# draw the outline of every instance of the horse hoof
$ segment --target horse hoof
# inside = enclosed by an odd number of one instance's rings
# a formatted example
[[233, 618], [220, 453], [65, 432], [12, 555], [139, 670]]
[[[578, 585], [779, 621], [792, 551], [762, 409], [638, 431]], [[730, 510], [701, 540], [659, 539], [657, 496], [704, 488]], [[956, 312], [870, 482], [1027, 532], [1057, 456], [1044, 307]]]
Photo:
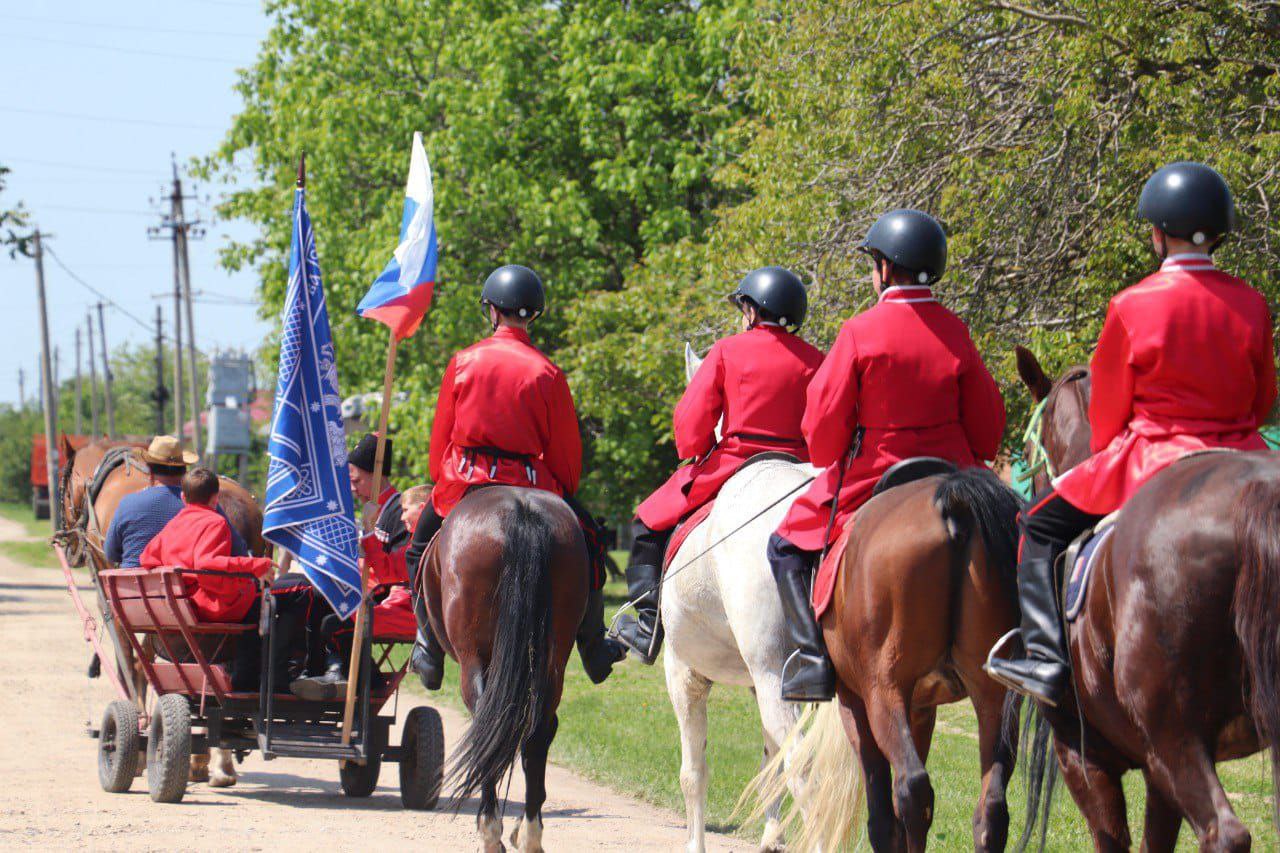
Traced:
[[210, 781], [210, 775], [209, 760], [207, 756], [193, 756], [191, 760], [189, 778], [189, 783], [202, 783]]
[[209, 781], [210, 788], [227, 788], [235, 786], [239, 778], [234, 775], [214, 774]]

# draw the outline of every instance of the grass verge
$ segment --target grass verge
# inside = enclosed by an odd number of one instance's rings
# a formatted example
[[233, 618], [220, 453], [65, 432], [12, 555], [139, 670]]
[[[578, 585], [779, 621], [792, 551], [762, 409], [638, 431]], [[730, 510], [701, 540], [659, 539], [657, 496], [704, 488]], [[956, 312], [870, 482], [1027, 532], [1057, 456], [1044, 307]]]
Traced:
[[[648, 668], [632, 660], [619, 665], [605, 685], [591, 685], [575, 656], [570, 663], [559, 713], [561, 725], [551, 753], [554, 761], [612, 789], [682, 814], [684, 807], [679, 785], [680, 750], [678, 729], [666, 690], [662, 663]], [[709, 828], [750, 838], [759, 833], [759, 826], [743, 826], [731, 816], [738, 796], [759, 765], [762, 744], [755, 700], [747, 689], [717, 684], [712, 690], [708, 715], [708, 770], [707, 815]], [[941, 708], [927, 766], [935, 793], [935, 817], [930, 834], [930, 850], [972, 851], [971, 818], [981, 789], [976, 721], [967, 702]], [[1253, 833], [1255, 849], [1280, 849], [1280, 842], [1270, 817], [1271, 783], [1266, 758], [1262, 755], [1219, 765], [1219, 772], [1237, 813]], [[1046, 850], [1073, 851], [1091, 848], [1086, 825], [1064, 786], [1059, 785], [1050, 821]], [[1131, 773], [1124, 779], [1133, 841], [1141, 842], [1144, 794], [1141, 774]], [[1020, 836], [1025, 800], [1021, 773], [1016, 772], [1010, 790], [1011, 841]], [[461, 708], [457, 666], [449, 662], [444, 688], [431, 699]], [[626, 599], [624, 584], [615, 581], [606, 587], [606, 623]], [[1196, 850], [1194, 834], [1185, 826], [1177, 849]]]
[[56, 559], [47, 541], [50, 531], [48, 520], [36, 521], [30, 505], [18, 503], [0, 503], [0, 516], [22, 525], [25, 535], [35, 538], [31, 541], [0, 541], [0, 554], [21, 564], [33, 567], [43, 567], [56, 565]]

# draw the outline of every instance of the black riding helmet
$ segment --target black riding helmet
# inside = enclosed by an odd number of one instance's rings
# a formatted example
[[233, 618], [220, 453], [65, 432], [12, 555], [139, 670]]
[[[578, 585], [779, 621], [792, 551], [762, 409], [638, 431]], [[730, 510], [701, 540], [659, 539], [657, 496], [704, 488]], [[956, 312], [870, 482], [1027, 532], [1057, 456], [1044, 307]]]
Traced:
[[735, 291], [729, 295], [729, 301], [739, 306], [746, 300], [767, 311], [780, 325], [798, 330], [805, 318], [807, 311], [807, 290], [797, 275], [783, 267], [771, 266], [753, 270], [743, 277]]
[[538, 316], [545, 310], [545, 294], [542, 282], [534, 271], [521, 265], [507, 265], [494, 270], [485, 281], [480, 298], [481, 305], [489, 304], [502, 311], [515, 314], [522, 318], [530, 319]]
[[909, 209], [897, 209], [882, 215], [871, 227], [859, 249], [875, 256], [881, 256], [900, 268], [908, 271], [919, 284], [930, 284], [944, 275], [947, 259], [947, 240], [945, 232], [937, 220], [925, 213]]
[[1197, 245], [1204, 245], [1230, 232], [1234, 224], [1234, 206], [1231, 191], [1222, 176], [1214, 169], [1204, 164], [1182, 161], [1163, 166], [1146, 183], [1139, 198], [1138, 211], [1140, 216], [1170, 236], [1189, 241]]

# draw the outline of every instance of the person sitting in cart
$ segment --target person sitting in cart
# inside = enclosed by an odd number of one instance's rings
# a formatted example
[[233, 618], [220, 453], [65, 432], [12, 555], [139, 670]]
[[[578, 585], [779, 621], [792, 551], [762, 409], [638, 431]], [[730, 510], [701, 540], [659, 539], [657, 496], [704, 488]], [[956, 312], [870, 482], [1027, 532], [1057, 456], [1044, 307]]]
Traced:
[[[252, 624], [257, 622], [260, 607], [259, 586], [248, 578], [233, 576], [242, 573], [264, 578], [273, 568], [269, 557], [233, 556], [231, 524], [217, 510], [219, 487], [219, 477], [208, 468], [196, 467], [181, 477], [182, 508], [151, 541], [143, 551], [140, 562], [142, 568], [178, 567], [200, 573], [183, 576], [197, 615], [204, 622]], [[232, 669], [232, 689], [236, 691], [257, 691], [258, 685], [261, 644], [256, 632], [248, 632], [237, 641]]]
[[[126, 496], [120, 502], [107, 530], [104, 551], [111, 563], [121, 568], [139, 568], [142, 553], [155, 536], [183, 509], [181, 482], [189, 467], [197, 461], [197, 455], [182, 448], [174, 436], [157, 435], [140, 455], [148, 467], [151, 483], [150, 487]], [[249, 555], [248, 547], [238, 532], [231, 527], [231, 556], [241, 557]]]
[[[320, 640], [327, 651], [326, 670], [322, 675], [296, 679], [290, 685], [291, 692], [303, 699], [314, 701], [333, 701], [345, 696], [354, 629], [353, 620], [343, 620], [333, 613], [328, 613], [321, 621], [319, 631]], [[374, 605], [372, 613], [372, 636], [376, 639], [413, 640], [418, 629], [408, 577], [385, 577], [374, 580], [373, 596], [385, 596]], [[399, 503], [401, 529], [413, 531], [431, 495], [431, 486], [417, 485], [408, 489], [401, 495]], [[403, 570], [405, 562], [404, 546], [393, 551], [391, 562]], [[374, 671], [372, 686], [376, 691], [383, 686], [381, 674]]]

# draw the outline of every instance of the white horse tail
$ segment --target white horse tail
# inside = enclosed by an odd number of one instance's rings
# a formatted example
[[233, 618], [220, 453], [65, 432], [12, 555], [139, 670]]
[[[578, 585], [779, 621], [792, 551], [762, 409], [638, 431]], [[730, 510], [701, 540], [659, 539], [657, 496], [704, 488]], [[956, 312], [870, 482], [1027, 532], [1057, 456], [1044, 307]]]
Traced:
[[[860, 842], [860, 827], [865, 804], [861, 770], [844, 730], [837, 701], [830, 701], [807, 707], [784, 744], [744, 790], [735, 808], [735, 817], [749, 805], [752, 809], [744, 818], [749, 822], [763, 818], [767, 807], [790, 791], [803, 791], [802, 795], [789, 803], [780, 822], [780, 835], [788, 838], [788, 848], [801, 851], [832, 851], [852, 849]], [[765, 839], [765, 847], [782, 839]]]

